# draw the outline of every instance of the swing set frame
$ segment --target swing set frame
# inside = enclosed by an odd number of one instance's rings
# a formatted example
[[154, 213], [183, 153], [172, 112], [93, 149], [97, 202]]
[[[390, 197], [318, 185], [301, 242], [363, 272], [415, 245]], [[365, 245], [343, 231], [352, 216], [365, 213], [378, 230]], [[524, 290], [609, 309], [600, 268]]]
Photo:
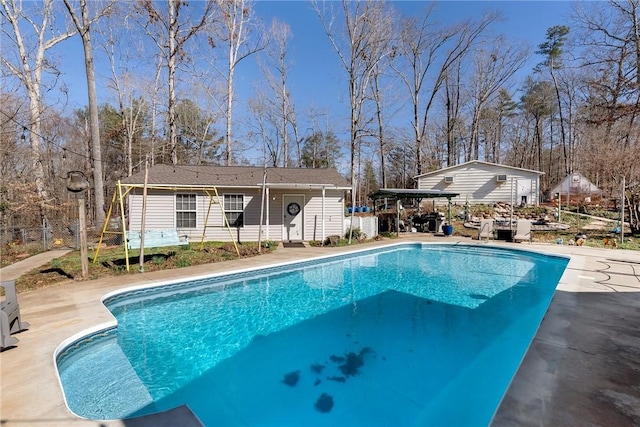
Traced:
[[[116, 186], [106, 217], [103, 227], [98, 245], [93, 260], [93, 264], [97, 261], [103, 241], [106, 235], [121, 235], [125, 254], [126, 266], [127, 271], [130, 271], [129, 253], [127, 233], [127, 217], [125, 213], [125, 199], [134, 189], [146, 189], [177, 192], [175, 191], [187, 191], [205, 193], [209, 198], [209, 204], [203, 228], [203, 232], [200, 241], [200, 251], [204, 246], [204, 240], [206, 236], [207, 228], [215, 227], [209, 224], [209, 219], [213, 205], [219, 205], [226, 228], [229, 232], [232, 241], [237, 255], [240, 256], [239, 248], [226, 215], [224, 211], [224, 207], [217, 190], [215, 186], [198, 187], [173, 185], [167, 186], [132, 184], [123, 184], [118, 179]], [[115, 207], [120, 210], [121, 226], [121, 231], [115, 231], [109, 230], [109, 223]], [[143, 204], [146, 204], [146, 190], [143, 193]], [[145, 230], [141, 228], [141, 235]]]

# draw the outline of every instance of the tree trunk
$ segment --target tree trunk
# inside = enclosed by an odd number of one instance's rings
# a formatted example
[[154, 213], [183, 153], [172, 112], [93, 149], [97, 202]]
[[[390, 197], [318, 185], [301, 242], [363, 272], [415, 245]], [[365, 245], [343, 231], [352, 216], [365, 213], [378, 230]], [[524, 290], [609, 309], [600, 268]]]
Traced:
[[[81, 36], [84, 52], [88, 94], [90, 126], [93, 181], [94, 181], [94, 202], [95, 212], [94, 219], [96, 227], [101, 228], [105, 220], [105, 202], [102, 163], [100, 131], [98, 105], [96, 91], [94, 66], [90, 33], [90, 23], [87, 4], [86, 0], [80, 0], [80, 5], [82, 17], [82, 23], [77, 29]], [[67, 1], [64, 1], [73, 17], [74, 13]], [[79, 22], [74, 18], [77, 27]]]
[[176, 44], [178, 20], [177, 19], [177, 9], [176, 0], [169, 0], [169, 32], [168, 36], [169, 48], [169, 55], [167, 63], [168, 67], [168, 109], [169, 139], [172, 165], [178, 164], [177, 151], [177, 134], [175, 104], [176, 104], [175, 85], [176, 58], [177, 52], [177, 48]]
[[225, 161], [227, 166], [232, 165], [232, 150], [231, 146], [232, 142], [232, 113], [234, 89], [233, 87], [234, 67], [234, 57], [230, 51], [229, 62], [229, 66], [227, 84], [227, 94], [226, 117], [226, 123], [225, 138], [226, 142], [225, 153]]

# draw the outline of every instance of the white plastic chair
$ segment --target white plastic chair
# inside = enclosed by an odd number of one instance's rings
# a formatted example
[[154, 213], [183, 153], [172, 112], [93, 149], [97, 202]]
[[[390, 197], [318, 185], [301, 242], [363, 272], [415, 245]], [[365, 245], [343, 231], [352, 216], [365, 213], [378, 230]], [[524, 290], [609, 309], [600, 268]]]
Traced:
[[482, 219], [480, 222], [480, 226], [479, 231], [478, 240], [482, 240], [484, 238], [488, 240], [494, 238], [494, 221], [492, 220], [486, 219]]
[[531, 244], [532, 238], [531, 225], [532, 227], [531, 221], [527, 220], [517, 220], [517, 226], [515, 234], [513, 238], [513, 242], [529, 241]]
[[0, 282], [0, 286], [4, 288], [4, 298], [0, 304], [0, 348], [3, 350], [10, 347], [16, 346], [19, 341], [17, 338], [11, 336], [11, 334], [19, 332], [28, 329], [29, 323], [22, 321], [15, 286], [15, 280]]

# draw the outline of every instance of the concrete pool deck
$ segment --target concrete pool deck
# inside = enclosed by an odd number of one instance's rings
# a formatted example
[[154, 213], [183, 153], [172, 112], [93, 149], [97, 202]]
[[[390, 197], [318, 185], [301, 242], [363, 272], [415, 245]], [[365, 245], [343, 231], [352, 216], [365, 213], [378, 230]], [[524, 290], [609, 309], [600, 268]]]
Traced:
[[[489, 244], [553, 254], [568, 255], [571, 259], [542, 323], [492, 422], [496, 426], [583, 425], [640, 425], [640, 252], [544, 244], [513, 244], [497, 241]], [[197, 424], [187, 411], [181, 410], [148, 420], [91, 421], [78, 418], [67, 409], [57, 377], [53, 354], [62, 341], [87, 329], [112, 321], [112, 316], [99, 300], [103, 295], [122, 288], [202, 275], [277, 264], [407, 241], [485, 244], [474, 240], [415, 235], [399, 239], [370, 243], [348, 248], [280, 248], [272, 253], [258, 257], [173, 270], [82, 282], [71, 282], [18, 295], [23, 318], [32, 327], [16, 336], [20, 341], [17, 347], [0, 353], [0, 424], [7, 427], [34, 425], [59, 426], [185, 426]], [[0, 273], [2, 281], [12, 278], [5, 268]], [[19, 274], [14, 266], [11, 275]]]

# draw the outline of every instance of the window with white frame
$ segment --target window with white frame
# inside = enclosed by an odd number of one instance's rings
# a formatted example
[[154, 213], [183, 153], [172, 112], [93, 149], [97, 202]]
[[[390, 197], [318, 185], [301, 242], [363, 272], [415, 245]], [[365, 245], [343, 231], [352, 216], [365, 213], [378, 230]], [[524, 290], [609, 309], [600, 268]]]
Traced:
[[176, 194], [176, 202], [175, 206], [176, 216], [176, 228], [196, 228], [197, 209], [196, 204], [196, 194]]
[[224, 194], [224, 204], [223, 208], [229, 225], [234, 226], [241, 227], [243, 224], [244, 198], [244, 195], [240, 194]]

